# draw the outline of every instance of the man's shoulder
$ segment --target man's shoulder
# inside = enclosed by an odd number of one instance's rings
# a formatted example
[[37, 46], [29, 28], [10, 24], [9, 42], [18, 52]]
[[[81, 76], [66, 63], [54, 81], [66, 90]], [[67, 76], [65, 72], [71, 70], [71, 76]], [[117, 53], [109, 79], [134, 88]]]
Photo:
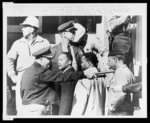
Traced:
[[126, 66], [124, 68], [119, 71], [118, 72], [119, 75], [122, 79], [123, 77], [127, 78], [132, 79], [130, 78], [134, 79], [134, 76], [131, 70]]
[[19, 42], [24, 42], [25, 41], [24, 37], [22, 37], [14, 41], [14, 44], [21, 43]]
[[29, 75], [31, 75], [43, 72], [44, 70], [41, 66], [41, 65], [36, 62], [35, 61], [32, 65], [25, 70], [24, 74]]
[[50, 48], [52, 52], [52, 53], [56, 52], [58, 52], [56, 53], [61, 52], [62, 46], [61, 48], [61, 44], [58, 44], [54, 45], [54, 46]]
[[55, 44], [50, 48], [54, 49], [61, 48], [61, 43], [57, 43], [59, 44]]
[[70, 67], [68, 68], [63, 71], [63, 74], [68, 76], [69, 77], [73, 75], [75, 75], [76, 72], [75, 71], [73, 67]]
[[21, 48], [23, 44], [24, 45], [26, 43], [24, 38], [22, 36], [22, 38], [15, 40], [12, 45], [16, 50], [19, 48]]
[[131, 74], [133, 74], [131, 70], [126, 66], [127, 67], [123, 67], [125, 68], [123, 69], [125, 73], [133, 75]]
[[81, 47], [73, 46], [74, 52], [75, 54], [82, 55], [83, 53], [83, 49], [79, 48]]
[[75, 72], [74, 68], [72, 67], [71, 67], [67, 69], [64, 73]]
[[37, 35], [37, 40], [40, 41], [44, 41], [42, 40], [47, 41], [49, 42], [48, 39], [45, 38], [39, 35]]

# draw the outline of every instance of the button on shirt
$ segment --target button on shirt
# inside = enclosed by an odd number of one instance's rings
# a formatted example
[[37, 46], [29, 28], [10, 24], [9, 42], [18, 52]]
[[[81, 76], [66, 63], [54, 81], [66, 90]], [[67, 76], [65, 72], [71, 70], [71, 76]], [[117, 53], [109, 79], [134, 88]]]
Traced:
[[122, 65], [120, 68], [116, 69], [116, 70], [111, 80], [110, 81], [109, 89], [108, 100], [108, 106], [110, 110], [115, 110], [115, 109], [117, 105], [121, 105], [123, 106], [121, 107], [125, 107], [121, 104], [123, 104], [124, 101], [126, 101], [127, 104], [128, 101], [129, 100], [124, 100], [128, 98], [125, 96], [129, 95], [127, 93], [123, 93], [122, 88], [122, 86], [127, 84], [128, 85], [132, 84], [133, 83], [135, 79], [132, 73], [128, 68], [126, 65]]
[[7, 55], [7, 68], [8, 74], [9, 76], [14, 75], [15, 75], [15, 62], [17, 62], [16, 64], [16, 68], [17, 72], [23, 71], [24, 70], [33, 64], [33, 63], [35, 59], [32, 55], [32, 52], [36, 51], [38, 48], [45, 47], [49, 46], [50, 44], [48, 40], [43, 38], [42, 37], [38, 35], [35, 40], [36, 41], [34, 41], [30, 43], [23, 37], [20, 39], [14, 42], [12, 46]]

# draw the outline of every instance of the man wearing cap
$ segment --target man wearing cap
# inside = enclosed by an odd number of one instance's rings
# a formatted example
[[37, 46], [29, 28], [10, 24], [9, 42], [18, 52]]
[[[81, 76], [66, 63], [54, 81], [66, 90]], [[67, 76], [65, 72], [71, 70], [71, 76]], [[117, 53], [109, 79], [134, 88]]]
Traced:
[[[73, 25], [72, 21], [68, 21], [70, 22], [67, 22], [63, 24], [58, 27], [58, 31], [61, 37], [61, 42], [53, 47], [51, 49], [52, 55], [53, 53], [53, 58], [51, 60], [52, 64], [51, 66], [51, 70], [59, 69], [58, 66], [57, 62], [58, 60], [59, 55], [63, 52], [70, 52], [72, 54], [73, 60], [72, 65], [75, 70], [75, 71], [79, 71], [82, 70], [81, 67], [81, 56], [83, 53], [82, 49], [77, 46], [72, 45], [71, 46], [70, 41], [73, 40], [74, 36], [74, 31], [76, 30]], [[60, 99], [61, 92], [59, 91], [61, 91], [61, 87], [59, 83], [56, 83], [55, 86], [56, 91], [57, 89], [57, 94]], [[58, 105], [54, 106], [59, 108], [59, 106]]]
[[46, 110], [49, 105], [49, 110], [51, 115], [56, 115], [54, 104], [59, 104], [59, 100], [55, 92], [54, 83], [63, 83], [62, 85], [66, 87], [61, 89], [62, 94], [60, 104], [59, 114], [62, 115], [69, 115], [71, 110], [72, 102], [72, 97], [76, 81], [80, 78], [83, 78], [85, 74], [86, 76], [88, 71], [80, 72], [75, 72], [73, 68], [71, 66], [72, 61], [72, 57], [70, 53], [64, 52], [59, 55], [58, 62], [59, 70], [54, 70], [52, 71], [48, 69], [51, 65], [51, 61], [50, 60], [53, 56], [53, 55], [50, 51], [50, 47], [46, 47], [39, 50], [33, 53], [33, 56], [35, 56], [35, 61], [32, 66], [29, 67], [24, 73], [22, 77], [21, 84], [21, 89], [22, 105], [23, 103], [21, 115], [30, 115], [28, 116], [42, 115], [46, 113], [47, 112]]
[[58, 28], [58, 31], [61, 32], [67, 31], [65, 32], [71, 32], [73, 34], [71, 40], [70, 38], [71, 43], [70, 41], [71, 44], [76, 46], [81, 47], [83, 48], [86, 44], [87, 36], [85, 28], [78, 22], [74, 19], [75, 20], [72, 20], [60, 25]]
[[82, 41], [84, 37], [85, 32], [85, 28], [80, 24], [78, 23], [74, 23], [76, 22], [72, 20], [67, 22], [63, 24], [61, 24], [58, 28], [58, 30], [62, 39], [62, 45], [65, 42], [67, 42], [65, 46], [62, 46], [67, 48], [64, 49], [63, 47], [62, 50], [66, 50], [67, 52], [71, 52], [71, 53], [73, 57], [73, 63], [72, 65], [76, 71], [81, 70], [81, 56], [83, 53], [83, 47], [85, 46], [86, 42], [84, 41]]
[[40, 48], [42, 49], [35, 51], [37, 52], [33, 52], [32, 56], [36, 57], [35, 58], [35, 60], [33, 64], [29, 67], [28, 68], [23, 74], [21, 80], [20, 90], [22, 101], [22, 105], [21, 110], [19, 113], [19, 115], [26, 116], [35, 116], [44, 114], [46, 110], [46, 104], [48, 104], [48, 100], [47, 98], [51, 99], [51, 103], [56, 103], [53, 101], [57, 101], [55, 98], [55, 91], [51, 88], [49, 88], [48, 84], [42, 83], [40, 83], [39, 78], [40, 74], [45, 71], [49, 67], [50, 63], [49, 56], [46, 54], [49, 54], [50, 51], [49, 48], [45, 47], [46, 48]]
[[38, 32], [39, 26], [39, 20], [34, 16], [28, 16], [23, 23], [19, 24], [23, 27], [22, 28], [23, 37], [15, 41], [12, 46], [7, 55], [7, 69], [8, 75], [15, 84], [16, 82], [16, 89], [15, 87], [16, 93], [16, 105], [17, 113], [19, 113], [19, 110], [21, 106], [20, 88], [20, 83], [21, 77], [23, 73], [28, 67], [32, 65], [35, 59], [32, 55], [32, 51], [33, 52], [38, 49], [42, 47], [50, 46], [50, 45], [49, 41], [45, 39], [38, 35], [37, 30]]
[[113, 69], [115, 70], [114, 74], [111, 79], [109, 85], [107, 85], [108, 92], [107, 99], [107, 114], [105, 115], [113, 115], [117, 116], [119, 115], [123, 116], [128, 115], [133, 115], [133, 106], [131, 100], [131, 96], [130, 92], [126, 92], [123, 90], [123, 86], [126, 85], [131, 85], [135, 80], [135, 78], [132, 73], [129, 69], [124, 63], [124, 55], [121, 51], [117, 50], [112, 50], [109, 54], [108, 61], [109, 61], [108, 65]]

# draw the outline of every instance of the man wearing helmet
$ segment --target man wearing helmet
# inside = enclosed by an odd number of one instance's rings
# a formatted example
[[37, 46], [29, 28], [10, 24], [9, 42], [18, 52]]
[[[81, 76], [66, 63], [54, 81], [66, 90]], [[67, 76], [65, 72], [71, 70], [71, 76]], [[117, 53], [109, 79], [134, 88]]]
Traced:
[[22, 28], [23, 37], [15, 41], [12, 46], [7, 55], [7, 71], [8, 75], [15, 84], [16, 82], [16, 89], [15, 87], [16, 93], [16, 104], [17, 114], [18, 114], [22, 104], [22, 101], [20, 95], [20, 81], [23, 73], [26, 69], [32, 65], [36, 57], [32, 56], [32, 52], [33, 52], [38, 49], [42, 47], [50, 46], [50, 45], [49, 41], [45, 39], [38, 35], [37, 30], [38, 32], [39, 26], [39, 19], [34, 16], [28, 16], [23, 23], [19, 24], [23, 27]]

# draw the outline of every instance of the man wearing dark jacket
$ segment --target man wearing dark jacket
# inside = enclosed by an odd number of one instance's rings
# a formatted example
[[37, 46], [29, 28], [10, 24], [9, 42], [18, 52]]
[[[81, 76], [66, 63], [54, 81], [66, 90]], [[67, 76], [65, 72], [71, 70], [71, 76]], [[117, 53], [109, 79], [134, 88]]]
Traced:
[[135, 83], [131, 85], [124, 85], [122, 88], [123, 92], [127, 93], [128, 92], [133, 93], [137, 93], [142, 91], [142, 82], [138, 82], [140, 83]]
[[61, 93], [60, 98], [59, 113], [57, 114], [62, 115], [69, 115], [71, 112], [73, 96], [74, 89], [77, 81], [79, 78], [84, 77], [83, 72], [75, 72], [74, 68], [71, 66], [72, 62], [72, 55], [70, 53], [66, 52], [63, 52], [59, 55], [58, 60], [58, 66], [59, 72], [58, 70], [48, 71], [47, 71], [41, 75], [40, 74], [40, 79], [44, 84], [44, 82], [48, 83], [53, 82], [59, 82], [61, 87]]
[[[59, 55], [63, 52], [67, 52], [71, 53], [71, 54], [73, 58], [72, 62], [72, 66], [75, 70], [76, 71], [81, 71], [81, 55], [83, 54], [83, 50], [79, 47], [77, 46], [71, 45], [71, 41], [74, 36], [75, 35], [71, 32], [74, 30], [75, 30], [71, 21], [67, 22], [63, 24], [62, 24], [58, 27], [58, 31], [60, 35], [61, 39], [60, 43], [56, 45], [53, 47], [51, 47], [51, 51], [53, 55], [53, 57], [51, 59], [51, 68], [50, 68], [52, 71], [57, 69], [58, 70], [59, 70], [57, 62], [58, 60]], [[61, 95], [61, 87], [60, 83], [54, 83], [54, 87], [56, 91], [58, 98], [58, 99], [62, 98], [60, 97]], [[57, 110], [59, 106], [60, 105], [54, 105], [54, 106], [56, 109]], [[58, 112], [54, 113], [57, 114], [57, 113]]]

